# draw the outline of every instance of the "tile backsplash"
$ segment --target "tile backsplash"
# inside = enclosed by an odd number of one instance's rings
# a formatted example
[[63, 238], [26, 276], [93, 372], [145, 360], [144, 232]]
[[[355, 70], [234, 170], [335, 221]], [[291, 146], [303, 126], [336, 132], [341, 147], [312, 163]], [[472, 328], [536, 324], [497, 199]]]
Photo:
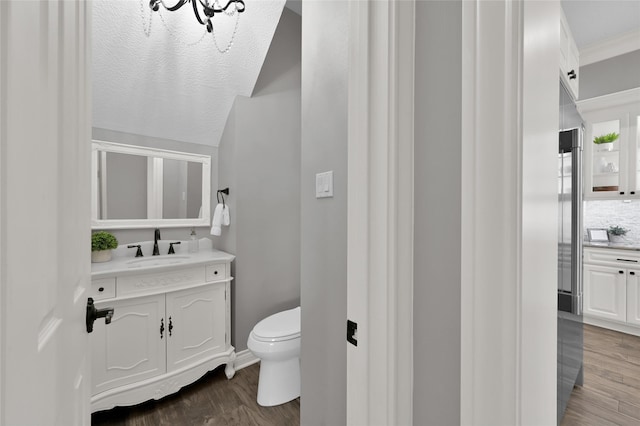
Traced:
[[585, 234], [587, 228], [608, 228], [613, 225], [617, 225], [630, 230], [625, 237], [628, 242], [640, 244], [640, 200], [623, 201], [621, 200], [599, 200], [595, 201], [586, 201], [584, 205], [584, 222]]

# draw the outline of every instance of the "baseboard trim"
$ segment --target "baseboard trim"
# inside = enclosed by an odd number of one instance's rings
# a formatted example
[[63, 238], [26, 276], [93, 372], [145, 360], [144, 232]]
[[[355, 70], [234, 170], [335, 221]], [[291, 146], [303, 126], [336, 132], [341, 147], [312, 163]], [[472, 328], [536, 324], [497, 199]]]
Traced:
[[249, 350], [247, 349], [236, 353], [236, 358], [234, 363], [234, 367], [236, 371], [250, 366], [261, 361]]
[[615, 322], [593, 317], [589, 317], [588, 315], [583, 315], [583, 322], [586, 324], [592, 325], [628, 334], [634, 335], [640, 337], [640, 328], [633, 326]]

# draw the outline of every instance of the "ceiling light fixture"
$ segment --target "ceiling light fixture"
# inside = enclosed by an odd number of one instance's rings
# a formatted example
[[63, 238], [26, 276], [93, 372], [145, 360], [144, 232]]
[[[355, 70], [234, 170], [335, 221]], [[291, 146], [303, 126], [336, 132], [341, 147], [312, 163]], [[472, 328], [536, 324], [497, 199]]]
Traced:
[[[167, 4], [164, 0], [150, 0], [149, 5], [152, 11], [159, 12], [159, 6], [162, 5], [166, 10], [171, 12], [176, 11], [185, 5], [191, 3], [195, 17], [200, 24], [205, 26], [207, 32], [212, 33], [216, 46], [221, 53], [225, 53], [230, 49], [237, 30], [237, 26], [239, 18], [239, 14], [245, 11], [245, 5], [244, 0], [228, 0], [223, 7], [219, 0], [179, 0], [172, 6]], [[228, 16], [232, 16], [238, 14], [234, 31], [231, 40], [226, 49], [220, 49], [216, 41], [212, 19], [215, 15], [222, 13]]]

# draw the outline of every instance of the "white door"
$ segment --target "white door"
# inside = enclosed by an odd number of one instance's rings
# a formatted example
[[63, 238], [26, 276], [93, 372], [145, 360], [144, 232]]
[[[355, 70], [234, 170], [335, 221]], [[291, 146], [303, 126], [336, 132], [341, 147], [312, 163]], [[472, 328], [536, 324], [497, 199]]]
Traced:
[[585, 294], [584, 315], [589, 316], [624, 322], [626, 321], [626, 270], [617, 268], [589, 265], [584, 265], [584, 292]]
[[2, 0], [0, 4], [0, 321], [2, 327], [0, 334], [0, 425], [74, 425], [89, 424], [89, 377], [88, 338], [85, 323], [87, 291], [90, 273], [89, 239], [90, 235], [90, 108], [89, 93], [90, 6], [82, 1], [20, 1]]

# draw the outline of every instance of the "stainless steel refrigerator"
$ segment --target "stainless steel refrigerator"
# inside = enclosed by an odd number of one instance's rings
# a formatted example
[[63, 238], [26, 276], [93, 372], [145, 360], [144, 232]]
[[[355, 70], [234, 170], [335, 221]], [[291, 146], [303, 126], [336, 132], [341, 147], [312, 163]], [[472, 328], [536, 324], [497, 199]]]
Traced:
[[574, 385], [582, 385], [583, 343], [582, 298], [582, 242], [583, 238], [582, 221], [583, 202], [582, 197], [582, 126], [570, 130], [560, 131], [558, 160], [559, 174], [558, 199], [559, 204], [558, 279], [558, 425], [563, 416]]

